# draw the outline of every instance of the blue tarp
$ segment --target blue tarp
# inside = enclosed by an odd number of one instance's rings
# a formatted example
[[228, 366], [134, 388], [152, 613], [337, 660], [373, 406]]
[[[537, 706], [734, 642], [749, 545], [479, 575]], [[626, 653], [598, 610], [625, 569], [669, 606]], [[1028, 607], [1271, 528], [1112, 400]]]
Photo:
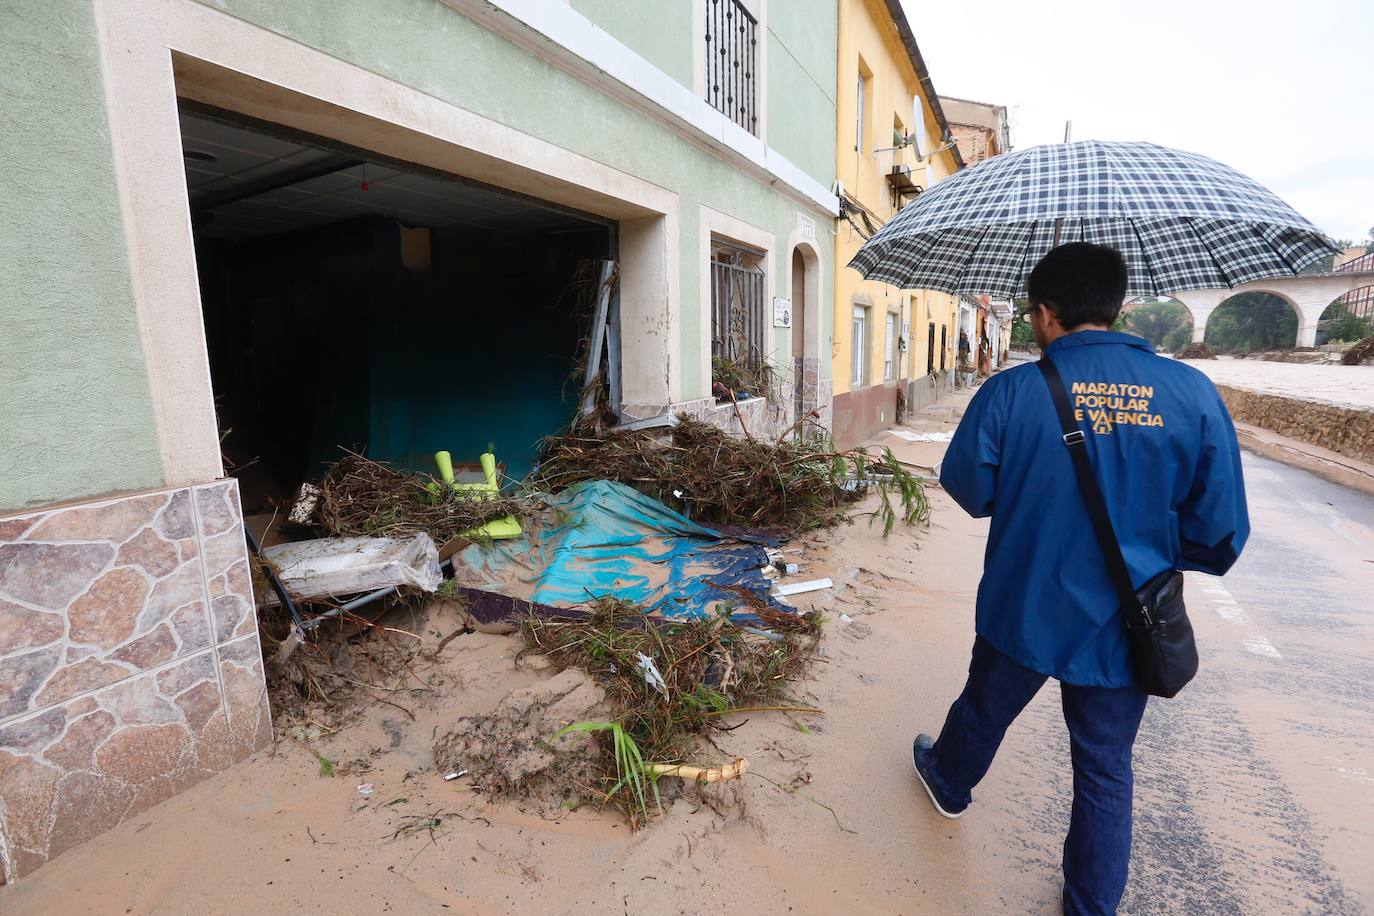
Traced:
[[581, 606], [596, 598], [611, 596], [642, 605], [648, 612], [671, 616], [715, 614], [722, 603], [740, 604], [741, 598], [719, 586], [743, 588], [776, 607], [782, 608], [769, 594], [771, 583], [761, 571], [768, 563], [767, 548], [776, 544], [761, 536], [726, 535], [696, 523], [628, 486], [610, 481], [592, 481], [576, 485], [550, 498], [548, 508], [520, 539], [470, 545], [453, 558], [458, 583], [556, 607]]

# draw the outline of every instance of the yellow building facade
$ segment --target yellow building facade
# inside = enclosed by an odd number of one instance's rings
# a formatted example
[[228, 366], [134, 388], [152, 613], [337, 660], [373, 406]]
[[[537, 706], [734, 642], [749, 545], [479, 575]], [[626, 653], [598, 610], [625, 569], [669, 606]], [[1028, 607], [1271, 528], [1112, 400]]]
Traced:
[[953, 387], [960, 305], [956, 297], [931, 291], [907, 290], [862, 279], [858, 272], [845, 266], [869, 237], [920, 192], [962, 167], [962, 162], [899, 0], [839, 0], [836, 157], [842, 212], [837, 224], [834, 334], [831, 354], [835, 394], [833, 428], [837, 444], [848, 447], [897, 422], [899, 402], [909, 410], [928, 404]]

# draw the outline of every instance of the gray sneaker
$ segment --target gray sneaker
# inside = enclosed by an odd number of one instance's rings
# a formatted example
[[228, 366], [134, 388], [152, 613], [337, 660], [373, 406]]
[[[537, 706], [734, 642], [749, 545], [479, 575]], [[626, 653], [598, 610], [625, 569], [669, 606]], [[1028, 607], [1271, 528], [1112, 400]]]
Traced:
[[930, 769], [933, 752], [934, 739], [926, 734], [919, 734], [913, 743], [913, 763], [916, 774], [937, 812], [945, 818], [958, 819], [966, 809], [967, 805], [955, 805], [947, 802], [937, 794], [932, 781], [927, 775]]

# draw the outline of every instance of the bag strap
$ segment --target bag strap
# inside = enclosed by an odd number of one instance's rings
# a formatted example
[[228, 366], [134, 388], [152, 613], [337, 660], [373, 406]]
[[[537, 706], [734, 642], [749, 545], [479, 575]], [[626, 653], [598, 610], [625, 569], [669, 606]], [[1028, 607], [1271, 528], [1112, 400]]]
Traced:
[[1097, 539], [1104, 557], [1109, 575], [1118, 593], [1122, 611], [1129, 614], [1139, 613], [1141, 608], [1113, 526], [1105, 500], [1086, 448], [1086, 435], [1079, 426], [1060, 373], [1050, 358], [1044, 355], [1036, 364], [1045, 380], [1054, 404], [1063, 434], [1062, 438], [1070, 455], [1079, 487]]

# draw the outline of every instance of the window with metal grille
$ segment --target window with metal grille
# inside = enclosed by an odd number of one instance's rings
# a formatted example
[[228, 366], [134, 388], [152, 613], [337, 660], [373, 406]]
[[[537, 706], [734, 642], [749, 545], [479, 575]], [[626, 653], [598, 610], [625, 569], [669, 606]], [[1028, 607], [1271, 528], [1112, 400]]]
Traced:
[[758, 132], [759, 82], [758, 53], [759, 23], [740, 0], [706, 0], [705, 69], [706, 100], [717, 110], [731, 118], [735, 123], [757, 136]]
[[928, 347], [927, 374], [934, 374], [935, 368], [935, 356], [936, 324], [930, 321], [928, 329]]
[[766, 357], [765, 273], [763, 267], [764, 253], [730, 244], [713, 241], [711, 258], [712, 344], [712, 359], [727, 362], [736, 368], [756, 372], [763, 367]]
[[948, 325], [941, 324], [940, 372], [946, 371], [947, 367], [948, 345]]

